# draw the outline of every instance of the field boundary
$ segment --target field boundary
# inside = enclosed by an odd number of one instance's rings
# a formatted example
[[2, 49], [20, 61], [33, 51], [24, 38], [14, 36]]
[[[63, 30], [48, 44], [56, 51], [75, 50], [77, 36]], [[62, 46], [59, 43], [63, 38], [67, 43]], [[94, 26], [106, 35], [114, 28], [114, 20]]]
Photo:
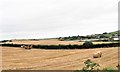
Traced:
[[[107, 44], [94, 44], [91, 46], [77, 45], [59, 45], [61, 44], [57, 45], [33, 45], [33, 48], [40, 49], [87, 49], [100, 48], [104, 48], [115, 47], [119, 47], [120, 45], [120, 43], [109, 43]], [[23, 45], [32, 45], [30, 44], [0, 44], [2, 46], [15, 47], [21, 47]]]

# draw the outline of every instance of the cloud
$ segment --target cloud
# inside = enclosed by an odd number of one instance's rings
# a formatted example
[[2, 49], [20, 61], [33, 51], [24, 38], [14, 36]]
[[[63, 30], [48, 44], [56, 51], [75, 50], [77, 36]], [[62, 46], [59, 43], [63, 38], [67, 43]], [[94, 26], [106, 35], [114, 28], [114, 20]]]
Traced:
[[95, 33], [101, 33], [107, 31], [105, 32], [115, 31], [118, 25], [117, 26], [118, 23], [117, 18], [118, 0], [1, 0], [0, 3], [1, 7], [0, 8], [0, 17], [1, 15], [0, 22], [0, 28], [1, 26], [0, 34], [2, 34], [2, 38], [6, 39], [9, 38], [28, 38], [26, 37], [34, 38], [53, 37], [61, 36], [78, 35], [83, 35]]

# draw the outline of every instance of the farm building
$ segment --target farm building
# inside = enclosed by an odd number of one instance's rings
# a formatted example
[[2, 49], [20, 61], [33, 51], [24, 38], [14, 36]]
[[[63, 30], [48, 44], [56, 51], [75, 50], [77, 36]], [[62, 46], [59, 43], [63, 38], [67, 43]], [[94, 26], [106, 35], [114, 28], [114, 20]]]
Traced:
[[118, 38], [113, 38], [114, 41], [118, 41], [120, 39]]

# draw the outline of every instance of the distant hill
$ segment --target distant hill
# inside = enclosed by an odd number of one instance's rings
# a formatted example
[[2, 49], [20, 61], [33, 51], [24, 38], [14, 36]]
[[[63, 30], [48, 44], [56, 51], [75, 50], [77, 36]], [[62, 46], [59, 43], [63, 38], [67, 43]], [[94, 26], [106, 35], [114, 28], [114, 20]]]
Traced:
[[106, 33], [108, 34], [104, 34], [102, 35], [109, 36], [114, 36], [116, 33], [117, 35], [120, 34], [120, 31], [113, 31], [115, 32]]
[[119, 34], [120, 36], [120, 29], [119, 31], [115, 31], [107, 33], [108, 32], [105, 32], [101, 34], [94, 34], [83, 36], [78, 35], [76, 36], [72, 36], [64, 37], [60, 37], [57, 39], [62, 40], [74, 40], [87, 39], [93, 39], [106, 38], [118, 37]]
[[[57, 38], [51, 38], [37, 39], [11, 39], [13, 40], [12, 41], [17, 40], [35, 40], [33, 41], [43, 40], [56, 39], [57, 39], [61, 41], [65, 40], [66, 41], [76, 40], [87, 39], [94, 39], [107, 38], [117, 37], [120, 36], [120, 29], [119, 31], [107, 32], [105, 32], [101, 34], [94, 34], [83, 36], [78, 35], [74, 36], [62, 37], [57, 37], [59, 38], [55, 37]], [[1, 42], [7, 42], [11, 41], [11, 40], [4, 40], [0, 41]]]

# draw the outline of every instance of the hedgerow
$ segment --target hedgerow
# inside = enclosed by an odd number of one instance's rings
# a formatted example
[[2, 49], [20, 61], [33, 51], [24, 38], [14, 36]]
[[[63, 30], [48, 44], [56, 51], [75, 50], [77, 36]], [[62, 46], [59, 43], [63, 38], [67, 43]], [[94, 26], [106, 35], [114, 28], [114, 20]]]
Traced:
[[[103, 48], [107, 47], [105, 48], [112, 47], [118, 47], [120, 44], [118, 43], [110, 43], [106, 44], [95, 44], [88, 46], [86, 45], [88, 44], [84, 45], [86, 44], [80, 45], [69, 45], [71, 44], [67, 45], [59, 45], [61, 44], [57, 45], [33, 45], [33, 48], [40, 49], [85, 49], [92, 48], [90, 49], [99, 48]], [[1, 44], [1, 46], [5, 46], [14, 47], [21, 47], [21, 45], [26, 45], [24, 44]]]

